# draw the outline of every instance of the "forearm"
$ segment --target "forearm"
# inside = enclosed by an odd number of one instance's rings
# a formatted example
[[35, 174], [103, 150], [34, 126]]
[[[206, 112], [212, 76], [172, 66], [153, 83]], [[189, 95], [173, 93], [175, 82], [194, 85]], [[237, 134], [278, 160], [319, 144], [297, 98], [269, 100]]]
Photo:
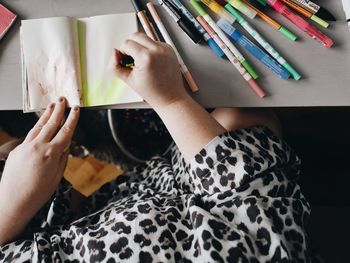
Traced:
[[14, 210], [22, 210], [15, 207], [10, 207], [15, 205], [8, 201], [3, 198], [0, 192], [0, 246], [4, 245], [15, 240], [23, 231], [29, 220], [20, 215], [22, 214]]
[[224, 133], [226, 130], [202, 107], [189, 96], [186, 97], [165, 107], [153, 107], [163, 121], [175, 142], [186, 160], [188, 161], [215, 137], [220, 134]]

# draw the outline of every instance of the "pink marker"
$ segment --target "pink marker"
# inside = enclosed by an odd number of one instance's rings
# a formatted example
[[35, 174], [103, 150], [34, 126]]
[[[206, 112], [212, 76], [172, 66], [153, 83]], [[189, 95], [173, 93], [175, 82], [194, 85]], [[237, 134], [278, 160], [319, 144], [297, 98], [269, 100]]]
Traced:
[[319, 31], [299, 15], [291, 11], [288, 7], [278, 0], [265, 0], [268, 4], [278, 12], [284, 16], [293, 23], [317, 41], [324, 45], [325, 47], [329, 48], [334, 44], [333, 40], [326, 36], [326, 35]]
[[241, 75], [257, 95], [262, 98], [266, 96], [266, 93], [259, 85], [251, 76], [241, 64], [238, 60], [226, 45], [217, 34], [215, 31], [207, 22], [202, 16], [198, 16], [196, 19], [214, 40], [217, 44], [222, 50], [228, 59]]

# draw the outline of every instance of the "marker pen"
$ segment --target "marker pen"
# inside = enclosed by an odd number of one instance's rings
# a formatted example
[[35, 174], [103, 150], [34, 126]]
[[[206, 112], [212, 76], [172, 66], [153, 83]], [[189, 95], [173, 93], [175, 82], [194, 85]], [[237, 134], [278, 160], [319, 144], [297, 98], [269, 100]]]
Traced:
[[281, 2], [278, 0], [266, 0], [267, 4], [269, 4], [271, 7], [284, 16], [302, 30], [317, 41], [326, 47], [329, 48], [334, 44], [333, 40], [326, 36], [326, 35], [319, 31], [309, 23], [301, 17], [298, 15], [294, 13], [286, 6]]
[[126, 55], [119, 51], [120, 50], [115, 49], [115, 60], [117, 64], [123, 67], [128, 68], [133, 68], [134, 66], [134, 59], [130, 56]]
[[197, 44], [203, 39], [202, 36], [191, 22], [192, 21], [189, 21], [187, 17], [182, 14], [173, 3], [167, 0], [159, 0], [160, 5], [161, 5], [174, 20], [185, 33], [191, 38], [193, 42]]
[[219, 4], [214, 0], [199, 0], [202, 2], [207, 6], [215, 13], [219, 15], [219, 16], [224, 18], [231, 24], [235, 22], [235, 18], [229, 13]]
[[197, 29], [202, 35], [204, 39], [207, 43], [208, 45], [218, 57], [221, 57], [225, 55], [218, 45], [216, 43], [203, 28], [197, 21], [189, 11], [182, 3], [181, 0], [173, 0], [173, 2], [179, 9], [194, 25]]
[[[216, 33], [235, 56], [238, 60], [254, 79], [258, 79], [258, 75], [257, 73], [249, 63], [243, 56], [240, 51], [236, 48], [224, 33], [216, 24], [213, 20], [206, 12], [202, 7], [199, 2], [195, 0], [191, 0], [191, 4], [195, 7], [200, 14], [214, 30]], [[210, 2], [215, 2], [216, 4], [215, 0]], [[201, 12], [198, 11], [201, 10]]]
[[313, 14], [325, 20], [332, 21], [336, 21], [336, 19], [329, 11], [315, 3], [309, 0], [290, 0], [293, 2], [299, 5]]
[[245, 15], [252, 19], [254, 19], [257, 14], [257, 12], [256, 12], [244, 3], [242, 1], [238, 0], [229, 0], [228, 3]]
[[289, 72], [286, 70], [278, 63], [274, 60], [267, 54], [253, 43], [240, 32], [226, 21], [224, 19], [220, 19], [217, 21], [217, 25], [227, 34], [235, 41], [237, 42], [260, 61], [268, 68], [277, 74], [280, 78], [284, 79], [288, 79], [290, 76]]
[[158, 14], [152, 2], [148, 2], [150, 3], [147, 3], [147, 7], [151, 14], [154, 20], [157, 25], [160, 32], [161, 32], [162, 36], [167, 44], [169, 44], [173, 49], [177, 57], [180, 67], [180, 69], [184, 77], [192, 91], [195, 92], [199, 90], [199, 89], [196, 83], [184, 62], [174, 43], [171, 38], [167, 31]]
[[157, 41], [157, 36], [153, 28], [152, 27], [150, 22], [148, 18], [145, 10], [140, 0], [131, 0], [132, 3], [139, 19], [144, 30], [148, 37], [150, 37], [152, 40]]
[[282, 2], [295, 10], [306, 17], [309, 18], [320, 25], [325, 28], [328, 28], [329, 25], [330, 24], [317, 16], [313, 14], [307, 10], [303, 8], [297, 4], [290, 0], [282, 0]]
[[206, 21], [202, 16], [197, 16], [197, 20], [205, 29], [208, 33], [217, 43], [221, 48], [225, 54], [228, 59], [245, 80], [248, 84], [258, 96], [262, 98], [266, 96], [265, 92], [246, 70], [239, 62], [237, 59], [230, 50], [216, 33], [214, 30]]
[[252, 9], [256, 11], [258, 16], [267, 23], [269, 24], [277, 30], [283, 35], [289, 39], [293, 41], [295, 41], [297, 40], [297, 36], [295, 35], [286, 28], [283, 26], [278, 22], [269, 16], [264, 13], [256, 7], [247, 1], [249, 0], [243, 0], [244, 3]]
[[227, 11], [228, 11], [233, 15], [235, 16], [238, 22], [255, 40], [279, 63], [286, 69], [288, 70], [295, 80], [299, 80], [301, 77], [299, 73], [277, 52], [256, 30], [239, 14], [239, 12], [234, 9], [231, 5], [227, 4], [225, 7]]

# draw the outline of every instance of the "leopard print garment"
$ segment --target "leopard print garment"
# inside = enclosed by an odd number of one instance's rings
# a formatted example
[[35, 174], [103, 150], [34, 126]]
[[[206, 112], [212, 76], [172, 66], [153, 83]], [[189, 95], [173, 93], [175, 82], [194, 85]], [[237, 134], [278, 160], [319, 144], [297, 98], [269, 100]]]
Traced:
[[7, 262], [123, 262], [296, 262], [310, 262], [310, 255], [305, 228], [310, 212], [310, 208], [296, 182], [299, 171], [299, 160], [286, 143], [274, 136], [266, 127], [255, 127], [224, 134], [215, 138], [187, 164], [175, 146], [170, 157], [155, 157], [146, 164], [106, 185], [93, 195], [82, 209], [79, 217], [68, 212], [69, 202], [69, 189], [62, 187], [49, 205], [48, 209], [40, 212], [36, 219], [39, 227], [27, 237], [0, 248], [0, 262]]

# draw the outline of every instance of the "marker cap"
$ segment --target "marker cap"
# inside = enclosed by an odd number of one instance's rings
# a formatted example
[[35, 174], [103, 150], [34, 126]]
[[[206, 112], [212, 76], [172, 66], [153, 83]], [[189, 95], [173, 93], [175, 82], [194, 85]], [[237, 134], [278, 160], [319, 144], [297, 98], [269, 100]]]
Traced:
[[262, 98], [266, 97], [267, 94], [266, 93], [259, 85], [255, 80], [251, 79], [247, 81], [249, 85], [260, 98]]
[[205, 16], [207, 13], [200, 3], [195, 0], [190, 0], [191, 5], [194, 7], [199, 14], [201, 16]]
[[288, 70], [295, 80], [299, 80], [301, 79], [301, 75], [287, 62], [284, 62], [282, 66]]
[[288, 38], [293, 41], [296, 41], [297, 37], [297, 36], [290, 32], [289, 30], [282, 26], [279, 30], [282, 34]]
[[322, 26], [322, 27], [327, 28], [329, 27], [329, 23], [327, 22], [315, 15], [312, 15], [311, 18], [311, 20], [315, 21], [317, 23]]
[[225, 54], [224, 53], [214, 40], [211, 38], [207, 40], [207, 43], [208, 45], [214, 52], [218, 57], [223, 57]]
[[249, 63], [249, 62], [245, 60], [246, 61], [241, 62], [241, 63], [243, 66], [248, 72], [252, 77], [253, 79], [257, 79], [258, 78], [258, 74], [257, 73]]
[[193, 42], [197, 44], [198, 43], [203, 39], [202, 35], [197, 29], [192, 22], [187, 19], [186, 17], [182, 17], [182, 19], [181, 19], [177, 22], [181, 29], [191, 38]]
[[249, 18], [254, 19], [257, 14], [257, 12], [256, 11], [252, 9], [244, 3], [239, 0], [229, 0], [229, 3], [238, 10], [242, 13], [249, 17]]

